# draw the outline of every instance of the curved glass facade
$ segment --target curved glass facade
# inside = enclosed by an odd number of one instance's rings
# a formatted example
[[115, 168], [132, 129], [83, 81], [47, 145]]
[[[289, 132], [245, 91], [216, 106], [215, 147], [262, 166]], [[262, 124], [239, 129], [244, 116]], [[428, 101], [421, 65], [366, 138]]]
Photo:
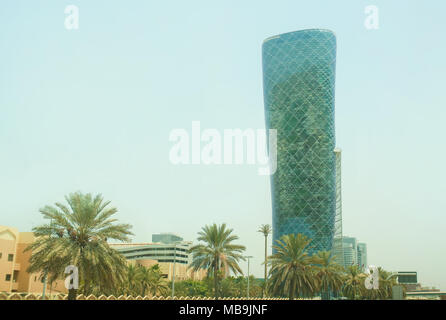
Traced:
[[335, 174], [336, 170], [334, 113], [335, 89], [336, 39], [334, 34], [328, 30], [312, 29], [278, 35], [265, 40], [262, 46], [264, 94], [266, 122], [267, 129], [277, 129], [277, 169], [275, 174], [271, 176], [271, 182], [273, 213], [273, 242], [283, 235], [293, 233], [302, 233], [313, 240], [311, 252], [322, 250], [331, 250], [333, 244], [336, 204], [336, 191]]

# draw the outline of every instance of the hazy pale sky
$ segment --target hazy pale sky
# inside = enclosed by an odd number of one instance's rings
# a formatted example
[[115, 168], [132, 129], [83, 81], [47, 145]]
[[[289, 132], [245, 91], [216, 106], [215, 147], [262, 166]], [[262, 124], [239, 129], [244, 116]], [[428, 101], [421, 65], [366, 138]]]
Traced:
[[[14, 226], [25, 232], [44, 221], [37, 210], [45, 205], [64, 200], [64, 195], [76, 191], [102, 193], [119, 211], [117, 218], [134, 226], [135, 241], [150, 241], [153, 232], [176, 232], [188, 240], [194, 240], [200, 228], [206, 224], [226, 222], [240, 237], [240, 243], [247, 245], [247, 254], [254, 256], [251, 269], [256, 276], [262, 276], [263, 238], [257, 231], [259, 224], [271, 223], [271, 203], [269, 177], [257, 175], [257, 166], [174, 166], [169, 161], [169, 132], [176, 127], [190, 130], [192, 120], [199, 120], [203, 128], [264, 128], [261, 58], [261, 44], [265, 38], [281, 33], [308, 28], [326, 28], [336, 32], [338, 44], [336, 88], [336, 145], [343, 149], [343, 233], [367, 243], [369, 263], [391, 270], [418, 271], [421, 283], [446, 289], [445, 144], [444, 120], [446, 116], [444, 93], [446, 68], [445, 21], [446, 3], [440, 0], [420, 1], [399, 0], [289, 1], [36, 1], [8, 0], [0, 4], [0, 224]], [[72, 4], [79, 7], [79, 29], [68, 31], [64, 25], [64, 8]], [[379, 30], [367, 30], [364, 26], [366, 5], [376, 5], [379, 9]]]

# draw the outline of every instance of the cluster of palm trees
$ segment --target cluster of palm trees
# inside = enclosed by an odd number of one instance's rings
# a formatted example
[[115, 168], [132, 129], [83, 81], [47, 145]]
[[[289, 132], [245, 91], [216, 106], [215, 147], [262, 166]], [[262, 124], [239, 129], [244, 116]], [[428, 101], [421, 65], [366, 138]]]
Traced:
[[137, 296], [139, 295], [143, 297], [147, 295], [156, 296], [166, 296], [169, 291], [168, 283], [164, 277], [158, 263], [149, 267], [139, 265], [129, 264], [126, 271], [125, 278], [118, 291], [117, 295], [130, 295]]
[[309, 253], [309, 247], [312, 241], [302, 234], [290, 234], [282, 237], [272, 249], [276, 252], [269, 259], [270, 271], [269, 275], [270, 281], [269, 291], [271, 295], [286, 296], [293, 300], [296, 297], [310, 297], [319, 296], [323, 299], [331, 298], [329, 296], [345, 297], [348, 299], [391, 299], [392, 295], [392, 287], [397, 285], [397, 280], [392, 274], [378, 267], [379, 277], [378, 288], [374, 289], [367, 289], [365, 282], [368, 276], [367, 274], [361, 271], [357, 265], [353, 265], [345, 268], [335, 262], [335, 257], [328, 251], [320, 251], [311, 256]]
[[[113, 215], [117, 212], [117, 208], [109, 207], [110, 201], [104, 201], [101, 195], [84, 194], [77, 192], [66, 197], [67, 205], [58, 202], [53, 206], [47, 206], [39, 211], [50, 222], [33, 229], [36, 239], [26, 250], [31, 250], [30, 266], [27, 271], [31, 273], [40, 272], [45, 281], [51, 285], [54, 281], [65, 277], [65, 267], [74, 264], [78, 269], [80, 287], [69, 289], [69, 299], [74, 299], [78, 291], [86, 295], [90, 294], [165, 295], [170, 294], [169, 284], [163, 276], [158, 264], [148, 267], [129, 264], [119, 252], [108, 245], [108, 240], [129, 241], [131, 225], [125, 224], [118, 224]], [[297, 298], [320, 296], [325, 299], [331, 295], [343, 296], [350, 299], [389, 299], [396, 281], [393, 275], [379, 268], [379, 289], [367, 290], [364, 284], [366, 277], [357, 266], [351, 266], [346, 269], [336, 264], [330, 252], [324, 250], [312, 255], [308, 252], [312, 241], [302, 234], [285, 235], [273, 245], [273, 254], [269, 257], [267, 253], [268, 239], [271, 229], [270, 225], [262, 225], [258, 231], [263, 234], [265, 242], [264, 281], [249, 278], [249, 295]], [[189, 296], [198, 295], [212, 295], [216, 298], [231, 296], [243, 296], [247, 290], [248, 281], [238, 264], [246, 259], [243, 255], [246, 247], [235, 242], [240, 238], [225, 224], [205, 225], [198, 234], [199, 243], [191, 248], [192, 260], [190, 267], [196, 271], [203, 269], [207, 270], [207, 278], [202, 281], [187, 280], [176, 283], [176, 293]]]
[[[343, 296], [349, 299], [390, 299], [392, 295], [392, 287], [398, 283], [393, 275], [379, 267], [379, 289], [367, 289], [365, 283], [367, 276], [356, 265], [345, 268], [335, 263], [335, 257], [328, 251], [319, 251], [311, 256], [310, 252], [311, 239], [302, 234], [291, 234], [283, 236], [273, 245], [273, 252], [272, 256], [267, 256], [267, 240], [272, 228], [268, 225], [262, 225], [259, 230], [265, 237], [265, 275], [264, 282], [260, 285], [262, 296], [286, 297], [290, 299], [320, 296], [323, 300], [334, 296]], [[233, 243], [238, 237], [232, 234], [233, 230], [227, 228], [225, 224], [219, 225], [214, 224], [210, 226], [205, 226], [199, 234], [198, 240], [204, 242], [190, 249], [193, 256], [193, 269], [203, 268], [208, 270], [208, 274], [214, 282], [213, 293], [215, 298], [224, 297], [223, 288], [231, 270], [235, 275], [243, 273], [237, 263], [245, 260], [243, 253], [245, 247]], [[266, 271], [269, 265], [270, 271]]]
[[[342, 292], [345, 297], [349, 299], [360, 299], [383, 300], [392, 299], [392, 288], [398, 284], [395, 274], [385, 270], [380, 267], [378, 269], [379, 289], [367, 289], [364, 284], [368, 275], [364, 273], [355, 265], [346, 268], [345, 273], [345, 284]], [[403, 290], [405, 293], [405, 289], [403, 286]]]

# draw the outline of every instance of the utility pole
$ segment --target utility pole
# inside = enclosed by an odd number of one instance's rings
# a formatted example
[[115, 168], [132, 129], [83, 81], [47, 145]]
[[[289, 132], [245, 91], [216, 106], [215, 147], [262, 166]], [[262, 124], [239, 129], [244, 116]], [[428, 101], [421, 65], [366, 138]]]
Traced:
[[176, 261], [176, 248], [177, 242], [174, 242], [174, 259], [173, 268], [172, 285], [172, 298], [174, 297], [175, 285], [175, 277]]
[[250, 282], [249, 275], [250, 263], [250, 259], [254, 257], [252, 256], [247, 256], [245, 257], [248, 261], [248, 265], [247, 280], [247, 297], [249, 300], [249, 294]]

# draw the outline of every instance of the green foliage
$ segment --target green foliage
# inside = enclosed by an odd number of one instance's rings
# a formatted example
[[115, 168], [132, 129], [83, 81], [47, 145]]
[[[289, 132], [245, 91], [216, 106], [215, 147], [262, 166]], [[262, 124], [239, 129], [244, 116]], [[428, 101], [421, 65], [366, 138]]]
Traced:
[[205, 281], [187, 280], [175, 282], [175, 295], [179, 297], [181, 296], [186, 297], [186, 296], [191, 297], [206, 297], [212, 295], [212, 285]]
[[[209, 277], [199, 281], [193, 280], [189, 280], [179, 281], [175, 283], [175, 296], [201, 297], [212, 296], [213, 292], [213, 278]], [[221, 297], [246, 297], [247, 293], [247, 278], [242, 276], [235, 277], [229, 276], [220, 280], [219, 292]], [[250, 275], [250, 297], [260, 297], [262, 292], [262, 282]]]

